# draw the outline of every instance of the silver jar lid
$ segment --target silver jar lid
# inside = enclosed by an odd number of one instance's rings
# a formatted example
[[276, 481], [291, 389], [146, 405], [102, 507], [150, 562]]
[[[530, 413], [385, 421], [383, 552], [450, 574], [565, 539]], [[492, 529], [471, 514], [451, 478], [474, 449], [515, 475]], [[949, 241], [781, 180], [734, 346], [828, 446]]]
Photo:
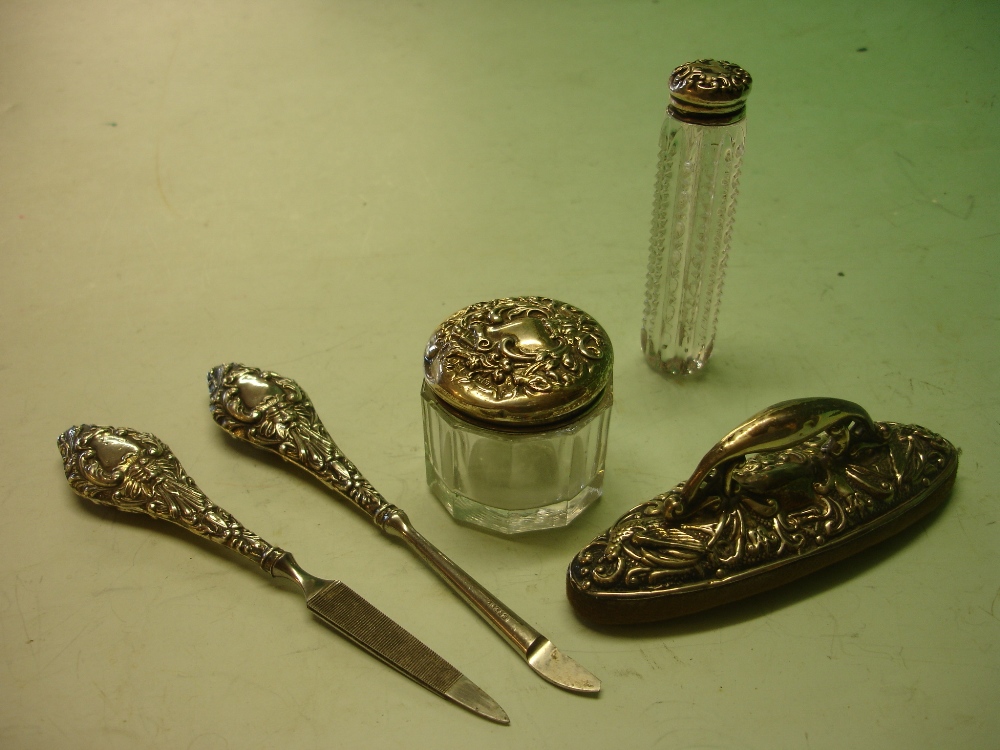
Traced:
[[746, 101], [752, 87], [752, 79], [747, 71], [735, 64], [723, 60], [703, 59], [678, 66], [669, 77], [670, 99], [668, 111], [672, 116], [683, 121], [706, 125], [723, 125], [737, 122], [745, 117]]
[[508, 428], [540, 426], [568, 418], [593, 404], [611, 383], [613, 352], [609, 337], [600, 324], [584, 312], [566, 303], [542, 297], [519, 297], [498, 299], [474, 304], [450, 316], [433, 332], [424, 354], [425, 384], [437, 398], [463, 415]]

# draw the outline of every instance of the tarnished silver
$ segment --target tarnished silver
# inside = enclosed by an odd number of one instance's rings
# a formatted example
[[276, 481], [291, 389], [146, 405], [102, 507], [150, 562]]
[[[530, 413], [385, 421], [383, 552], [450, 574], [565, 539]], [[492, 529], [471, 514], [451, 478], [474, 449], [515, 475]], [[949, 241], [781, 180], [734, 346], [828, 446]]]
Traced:
[[595, 319], [574, 306], [545, 297], [521, 296], [474, 303], [451, 315], [434, 330], [425, 349], [421, 396], [427, 481], [430, 489], [456, 521], [506, 535], [566, 526], [601, 497], [612, 400], [613, 348], [606, 332]]
[[235, 363], [216, 367], [208, 374], [211, 408], [214, 420], [231, 435], [272, 452], [305, 470], [364, 513], [386, 534], [400, 539], [503, 637], [537, 674], [553, 684], [573, 692], [594, 693], [600, 691], [600, 681], [569, 657], [560, 653], [548, 639], [521, 619], [415, 530], [404, 512], [384, 499], [334, 443], [305, 392], [292, 380], [273, 373]]
[[460, 414], [496, 426], [529, 429], [568, 419], [597, 401], [610, 383], [613, 363], [613, 349], [607, 333], [595, 319], [573, 305], [543, 297], [518, 297], [497, 299], [473, 304], [451, 315], [433, 332], [424, 354], [425, 381], [432, 394]]
[[646, 622], [687, 614], [763, 591], [800, 577], [881, 541], [934, 510], [947, 498], [957, 471], [959, 452], [949, 441], [920, 426], [875, 421], [856, 403], [827, 397], [785, 401], [762, 411], [724, 437], [705, 456], [687, 481], [631, 510], [575, 556], [568, 570], [568, 595], [575, 609], [585, 618], [604, 624]]
[[58, 440], [67, 478], [73, 490], [95, 503], [168, 521], [235, 551], [254, 562], [270, 574], [297, 582], [309, 608], [321, 621], [357, 645], [426, 688], [484, 718], [503, 724], [510, 723], [507, 714], [494, 700], [444, 659], [340, 581], [320, 579], [303, 570], [289, 553], [254, 534], [222, 508], [212, 503], [190, 478], [167, 446], [153, 435], [125, 428], [85, 425], [69, 428]]
[[710, 59], [702, 59], [676, 67], [669, 78], [670, 100], [667, 111], [680, 121], [712, 126], [720, 126], [737, 122], [746, 116], [746, 102], [752, 86], [751, 76], [741, 67], [727, 61]]

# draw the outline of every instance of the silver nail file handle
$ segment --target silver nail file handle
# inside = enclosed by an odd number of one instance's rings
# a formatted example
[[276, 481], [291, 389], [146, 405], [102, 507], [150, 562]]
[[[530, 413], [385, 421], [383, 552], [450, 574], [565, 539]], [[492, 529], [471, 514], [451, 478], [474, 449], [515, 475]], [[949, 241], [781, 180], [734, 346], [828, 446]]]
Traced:
[[286, 553], [243, 526], [234, 516], [210, 501], [189, 476], [167, 446], [153, 435], [130, 429], [90, 425], [82, 425], [69, 429], [59, 437], [58, 442], [68, 482], [77, 493], [95, 503], [173, 523], [197, 535], [234, 550], [274, 575], [274, 564]]

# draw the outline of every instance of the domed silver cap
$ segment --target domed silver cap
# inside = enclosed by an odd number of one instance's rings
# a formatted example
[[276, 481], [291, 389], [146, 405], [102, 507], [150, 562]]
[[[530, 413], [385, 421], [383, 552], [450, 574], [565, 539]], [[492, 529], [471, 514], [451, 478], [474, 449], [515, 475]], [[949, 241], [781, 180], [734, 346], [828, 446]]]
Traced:
[[683, 121], [706, 125], [722, 125], [734, 123], [744, 118], [746, 111], [746, 101], [752, 87], [752, 79], [744, 69], [730, 62], [711, 59], [705, 59], [681, 65], [672, 72], [669, 81], [671, 97], [668, 112], [674, 117]]
[[539, 426], [567, 418], [591, 405], [611, 382], [613, 353], [609, 337], [599, 323], [584, 312], [565, 303], [543, 297], [518, 297], [498, 299], [474, 304], [452, 315], [435, 330], [426, 348], [424, 359], [426, 385], [437, 398], [463, 415], [510, 428]]

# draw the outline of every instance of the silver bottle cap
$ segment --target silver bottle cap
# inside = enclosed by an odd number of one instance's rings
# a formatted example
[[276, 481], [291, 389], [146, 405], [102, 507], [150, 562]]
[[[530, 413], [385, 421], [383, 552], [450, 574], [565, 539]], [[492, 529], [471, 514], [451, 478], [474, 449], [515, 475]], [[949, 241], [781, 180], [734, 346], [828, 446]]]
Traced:
[[751, 89], [752, 81], [751, 76], [739, 66], [726, 61], [710, 59], [702, 59], [679, 66], [670, 74], [669, 85], [671, 98], [668, 107], [670, 115], [685, 122], [707, 125], [725, 125], [737, 122], [746, 116], [746, 101]]

